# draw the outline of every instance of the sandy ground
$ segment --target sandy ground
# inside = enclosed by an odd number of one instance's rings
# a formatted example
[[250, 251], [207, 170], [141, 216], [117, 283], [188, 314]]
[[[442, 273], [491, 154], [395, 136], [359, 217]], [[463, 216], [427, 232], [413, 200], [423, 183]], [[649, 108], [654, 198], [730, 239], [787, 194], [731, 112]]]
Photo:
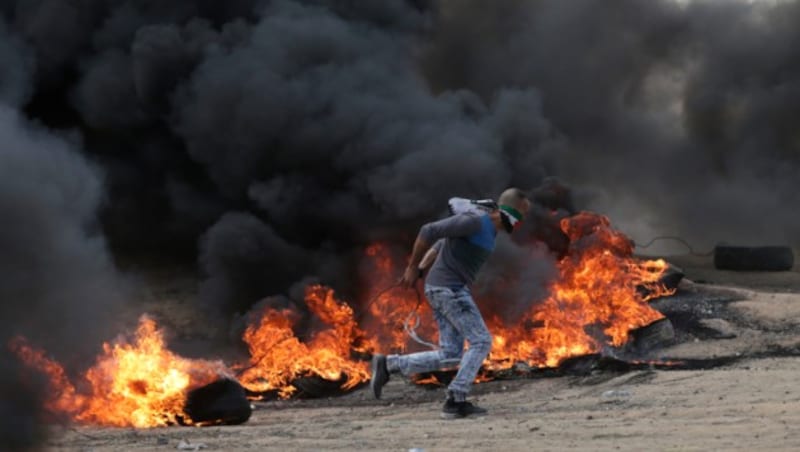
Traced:
[[[418, 448], [428, 451], [453, 450], [800, 450], [800, 389], [797, 382], [800, 377], [800, 272], [762, 274], [713, 271], [707, 259], [681, 257], [673, 259], [696, 283], [684, 283], [678, 296], [656, 304], [676, 323], [676, 343], [652, 353], [654, 358], [690, 359], [732, 358], [733, 363], [704, 370], [640, 370], [629, 372], [600, 371], [589, 375], [486, 382], [475, 387], [477, 401], [491, 411], [488, 417], [447, 421], [439, 419], [443, 392], [422, 388], [394, 378], [385, 389], [385, 400], [373, 401], [365, 387], [336, 399], [259, 402], [249, 422], [240, 426], [197, 428], [176, 427], [142, 430], [77, 427], [53, 427], [48, 450], [176, 450], [181, 441], [210, 450], [406, 450]], [[713, 329], [698, 330], [699, 320], [712, 319]]]

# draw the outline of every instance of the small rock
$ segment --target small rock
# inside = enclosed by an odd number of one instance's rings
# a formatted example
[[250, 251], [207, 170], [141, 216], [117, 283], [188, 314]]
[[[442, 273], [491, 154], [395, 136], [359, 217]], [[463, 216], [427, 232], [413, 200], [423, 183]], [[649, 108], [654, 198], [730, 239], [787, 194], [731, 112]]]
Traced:
[[607, 390], [601, 394], [601, 399], [603, 403], [622, 403], [628, 401], [633, 395], [632, 391], [625, 389], [617, 389], [613, 390]]
[[203, 449], [207, 447], [205, 443], [191, 443], [185, 440], [181, 440], [178, 444], [176, 448], [180, 450], [186, 450], [197, 451]]

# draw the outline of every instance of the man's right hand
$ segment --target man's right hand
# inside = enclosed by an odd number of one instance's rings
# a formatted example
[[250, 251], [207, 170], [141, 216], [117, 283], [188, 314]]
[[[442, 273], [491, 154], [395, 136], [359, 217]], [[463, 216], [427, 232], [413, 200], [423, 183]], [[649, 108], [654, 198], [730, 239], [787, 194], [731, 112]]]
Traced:
[[408, 288], [413, 288], [419, 276], [419, 269], [415, 266], [407, 266], [402, 277], [399, 282], [403, 287]]

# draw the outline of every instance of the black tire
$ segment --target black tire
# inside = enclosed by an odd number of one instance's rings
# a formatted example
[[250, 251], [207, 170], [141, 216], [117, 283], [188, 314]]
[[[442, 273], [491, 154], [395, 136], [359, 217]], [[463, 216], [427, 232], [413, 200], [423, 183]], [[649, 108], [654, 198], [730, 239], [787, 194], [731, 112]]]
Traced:
[[557, 370], [565, 375], [589, 375], [596, 366], [597, 362], [602, 358], [601, 354], [597, 353], [593, 353], [591, 354], [567, 357], [558, 363]]
[[784, 246], [744, 247], [740, 246], [717, 245], [714, 249], [714, 264], [717, 269], [740, 271], [786, 271], [791, 270], [794, 264], [794, 258], [792, 248]]
[[650, 324], [631, 331], [631, 336], [625, 350], [636, 353], [643, 354], [656, 349], [661, 348], [671, 343], [675, 337], [674, 327], [669, 319], [665, 317]]
[[667, 289], [673, 290], [677, 290], [678, 287], [685, 275], [683, 270], [671, 264], [670, 263], [667, 269], [661, 277], [659, 282], [664, 285]]
[[347, 376], [343, 374], [339, 380], [328, 380], [316, 375], [305, 376], [293, 380], [292, 385], [299, 391], [294, 395], [299, 398], [318, 398], [344, 395], [349, 390], [344, 390], [341, 386], [347, 382]]
[[244, 388], [236, 381], [228, 379], [222, 379], [188, 392], [184, 410], [194, 425], [232, 425], [244, 423], [248, 420], [252, 412], [251, 404], [246, 397]]

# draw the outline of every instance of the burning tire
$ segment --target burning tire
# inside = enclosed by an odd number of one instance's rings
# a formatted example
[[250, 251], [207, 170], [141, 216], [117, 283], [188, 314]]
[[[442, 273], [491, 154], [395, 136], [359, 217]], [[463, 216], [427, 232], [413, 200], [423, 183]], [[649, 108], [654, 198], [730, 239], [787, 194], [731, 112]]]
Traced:
[[[680, 283], [683, 279], [685, 275], [683, 270], [671, 264], [669, 265], [661, 277], [658, 282], [665, 288], [672, 291], [676, 291]], [[646, 297], [652, 295], [652, 290], [643, 285], [637, 286], [637, 290], [642, 297]]]
[[298, 390], [297, 397], [302, 398], [319, 398], [341, 395], [348, 391], [342, 389], [342, 385], [347, 382], [347, 376], [343, 375], [339, 380], [328, 380], [316, 375], [311, 375], [298, 378], [292, 381], [292, 385]]
[[668, 289], [673, 290], [677, 290], [680, 283], [683, 279], [685, 275], [682, 269], [671, 264], [670, 264], [660, 279], [660, 283], [664, 285]]
[[188, 392], [184, 410], [194, 425], [232, 425], [244, 423], [248, 420], [252, 412], [251, 406], [245, 395], [245, 390], [238, 382], [228, 379], [222, 379]]
[[627, 344], [626, 349], [636, 353], [643, 354], [661, 347], [671, 342], [675, 337], [674, 327], [668, 318], [663, 318], [650, 324], [631, 331], [631, 339]]
[[719, 245], [714, 248], [714, 262], [715, 268], [724, 270], [745, 271], [786, 271], [791, 270], [794, 264], [793, 250], [790, 247], [782, 246], [747, 247], [735, 246]]

